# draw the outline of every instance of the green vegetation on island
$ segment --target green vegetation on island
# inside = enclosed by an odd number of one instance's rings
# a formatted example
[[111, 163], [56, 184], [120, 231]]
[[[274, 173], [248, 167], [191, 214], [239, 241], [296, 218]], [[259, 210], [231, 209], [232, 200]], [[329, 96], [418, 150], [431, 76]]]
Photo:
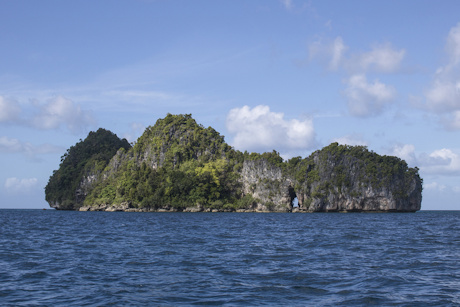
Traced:
[[297, 196], [300, 211], [415, 211], [420, 209], [421, 195], [421, 181], [417, 168], [409, 168], [406, 162], [396, 157], [382, 156], [370, 151], [365, 146], [347, 146], [334, 143], [312, 154], [307, 158], [295, 157], [286, 161], [275, 151], [260, 154], [237, 151], [227, 144], [219, 133], [210, 127], [206, 128], [199, 124], [189, 115], [169, 115], [157, 121], [154, 126], [148, 127], [132, 148], [126, 140], [121, 140], [112, 133], [103, 129], [90, 133], [86, 139], [71, 147], [63, 157], [59, 170], [54, 172], [45, 190], [47, 200], [53, 208], [68, 210], [194, 211], [273, 211], [288, 212], [294, 210], [292, 203]]
[[80, 200], [76, 192], [79, 188], [82, 180], [85, 176], [99, 174], [104, 170], [110, 160], [120, 148], [128, 149], [132, 148], [126, 139], [121, 140], [114, 134], [107, 130], [101, 128], [94, 132], [90, 132], [85, 141], [81, 140], [75, 145], [70, 147], [67, 151], [61, 158], [59, 169], [54, 171], [45, 189], [46, 201], [50, 203], [58, 203], [61, 209], [77, 209]]
[[247, 197], [243, 199], [238, 174], [235, 170], [243, 161], [243, 155], [226, 144], [223, 137], [211, 127], [205, 128], [195, 122], [191, 115], [173, 115], [169, 114], [163, 119], [159, 119], [155, 125], [147, 128], [130, 152], [121, 151], [114, 159], [113, 163], [116, 167], [116, 171], [110, 169], [110, 164], [107, 172], [111, 174], [107, 179], [95, 187], [85, 200], [83, 204], [87, 206], [103, 204], [113, 204], [128, 203], [135, 208], [173, 208], [180, 210], [195, 205], [205, 208], [220, 209], [235, 209], [241, 206], [241, 202], [247, 201]]

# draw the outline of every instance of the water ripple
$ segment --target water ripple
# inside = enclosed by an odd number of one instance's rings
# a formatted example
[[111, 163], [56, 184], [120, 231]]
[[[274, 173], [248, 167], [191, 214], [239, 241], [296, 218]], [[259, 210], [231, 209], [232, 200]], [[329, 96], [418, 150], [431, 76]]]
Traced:
[[460, 304], [460, 244], [460, 212], [421, 212], [414, 214], [314, 214], [146, 213], [68, 212], [33, 210], [0, 210], [0, 301], [4, 306], [38, 305], [69, 306], [94, 305], [121, 305], [125, 306], [154, 305], [312, 305], [320, 306], [341, 305], [417, 305], [432, 306]]

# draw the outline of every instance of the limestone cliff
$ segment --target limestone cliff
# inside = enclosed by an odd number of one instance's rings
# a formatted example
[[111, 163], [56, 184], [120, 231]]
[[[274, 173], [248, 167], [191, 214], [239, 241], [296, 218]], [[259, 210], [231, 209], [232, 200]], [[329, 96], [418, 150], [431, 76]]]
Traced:
[[322, 150], [314, 153], [308, 160], [312, 162], [310, 170], [306, 172], [306, 180], [301, 183], [297, 182], [299, 206], [301, 210], [312, 211], [386, 211], [413, 212], [419, 210], [421, 206], [422, 182], [416, 169], [409, 168], [405, 162], [395, 157], [380, 156], [367, 150], [363, 147], [355, 147], [341, 146], [337, 144], [332, 144]]
[[283, 175], [282, 168], [276, 166], [264, 159], [258, 160], [250, 160], [244, 161], [243, 167], [241, 173], [241, 180], [243, 188], [243, 194], [250, 195], [257, 200], [256, 211], [265, 211], [288, 212], [292, 211], [292, 203], [295, 199], [296, 195], [292, 186], [293, 180], [288, 176]]
[[82, 204], [97, 182], [101, 181], [101, 175], [107, 164], [119, 148], [128, 149], [132, 146], [124, 139], [120, 139], [110, 131], [101, 128], [94, 132], [90, 132], [88, 136], [85, 140], [81, 140], [75, 145], [70, 147], [67, 151], [61, 158], [61, 163], [59, 169], [53, 172], [45, 189], [45, 194], [46, 200], [52, 208], [60, 210], [77, 210]]
[[[244, 193], [249, 194], [258, 200], [257, 209], [281, 212], [291, 211], [306, 212], [414, 212], [420, 210], [422, 197], [422, 181], [418, 174], [418, 168], [409, 168], [406, 163], [397, 157], [381, 156], [362, 146], [347, 146], [334, 143], [303, 159], [296, 157], [282, 164], [269, 162], [265, 159], [245, 161], [241, 174]], [[296, 197], [298, 201], [298, 207], [293, 207], [293, 202]]]
[[[409, 168], [405, 162], [395, 157], [381, 156], [361, 146], [345, 146], [335, 143], [315, 152], [306, 158], [296, 157], [284, 162], [276, 151], [261, 154], [236, 151], [224, 142], [224, 137], [210, 127], [206, 128], [196, 123], [190, 115], [168, 115], [163, 119], [159, 119], [154, 126], [148, 128], [132, 148], [123, 143], [115, 142], [111, 133], [104, 134], [112, 139], [109, 143], [111, 157], [102, 159], [94, 148], [94, 134], [89, 140], [92, 146], [86, 146], [87, 140], [76, 145], [78, 152], [85, 152], [85, 155], [70, 155], [70, 150], [59, 170], [54, 173], [47, 187], [46, 196], [51, 206], [57, 209], [72, 210], [136, 211], [162, 211], [215, 212], [223, 211], [254, 212], [354, 212], [358, 211], [413, 212], [421, 208], [422, 181], [416, 168]], [[298, 207], [292, 205], [297, 197]], [[91, 151], [78, 149], [92, 147]], [[67, 192], [59, 194], [60, 188]], [[68, 181], [69, 173], [73, 179]]]

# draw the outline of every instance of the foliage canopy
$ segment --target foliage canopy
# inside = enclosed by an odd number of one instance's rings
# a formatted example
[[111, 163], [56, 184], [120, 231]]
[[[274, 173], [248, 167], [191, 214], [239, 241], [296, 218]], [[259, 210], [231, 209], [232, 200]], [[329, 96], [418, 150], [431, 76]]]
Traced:
[[[245, 161], [265, 160], [268, 164], [280, 170], [285, 178], [289, 178], [297, 192], [302, 192], [309, 197], [322, 197], [332, 190], [340, 192], [349, 190], [356, 184], [379, 186], [390, 184], [392, 180], [407, 179], [418, 175], [418, 168], [409, 168], [406, 162], [396, 157], [381, 156], [362, 146], [350, 146], [333, 143], [305, 158], [295, 157], [285, 161], [277, 151], [262, 153], [243, 153], [232, 148], [224, 141], [224, 137], [210, 127], [206, 128], [196, 123], [190, 114], [180, 115], [168, 114], [165, 118], [157, 120], [156, 125], [148, 127], [132, 148], [125, 139], [121, 140], [111, 132], [103, 129], [90, 133], [87, 138], [73, 146], [63, 155], [59, 169], [53, 173], [45, 190], [48, 203], [60, 202], [60, 209], [76, 209], [83, 205], [117, 204], [128, 203], [133, 207], [142, 208], [174, 208], [181, 210], [191, 206], [222, 210], [251, 209], [259, 201], [250, 193], [244, 193], [241, 171]], [[95, 175], [98, 179], [82, 194], [82, 180], [86, 177]], [[403, 180], [399, 193], [404, 197], [405, 184], [411, 180]], [[280, 182], [276, 180], [278, 184], [273, 187], [280, 189]], [[271, 195], [281, 191], [270, 191]], [[265, 177], [265, 184], [271, 181]]]
[[77, 204], [78, 200], [75, 194], [81, 183], [83, 177], [89, 174], [101, 173], [120, 147], [129, 150], [131, 146], [126, 139], [120, 139], [113, 133], [100, 127], [96, 132], [90, 132], [85, 141], [81, 140], [75, 145], [70, 147], [67, 151], [61, 158], [61, 162], [58, 170], [54, 171], [45, 189], [46, 200], [49, 202], [61, 202], [65, 208], [72, 209]]

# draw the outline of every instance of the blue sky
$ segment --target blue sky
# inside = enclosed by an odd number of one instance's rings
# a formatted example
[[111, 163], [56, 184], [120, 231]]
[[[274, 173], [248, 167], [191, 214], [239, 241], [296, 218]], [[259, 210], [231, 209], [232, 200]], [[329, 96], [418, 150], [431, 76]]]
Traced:
[[460, 59], [460, 1], [305, 1], [301, 0], [163, 1], [134, 0], [86, 1], [5, 1], [0, 1], [0, 208], [45, 208], [44, 187], [66, 150], [99, 126], [135, 142], [146, 127], [168, 114], [191, 113], [198, 122], [216, 128], [236, 149], [261, 152], [276, 149], [286, 158], [299, 155], [304, 157], [334, 141], [351, 145], [363, 145], [380, 154], [400, 156], [412, 166], [418, 166], [424, 181], [422, 209], [460, 209]]

